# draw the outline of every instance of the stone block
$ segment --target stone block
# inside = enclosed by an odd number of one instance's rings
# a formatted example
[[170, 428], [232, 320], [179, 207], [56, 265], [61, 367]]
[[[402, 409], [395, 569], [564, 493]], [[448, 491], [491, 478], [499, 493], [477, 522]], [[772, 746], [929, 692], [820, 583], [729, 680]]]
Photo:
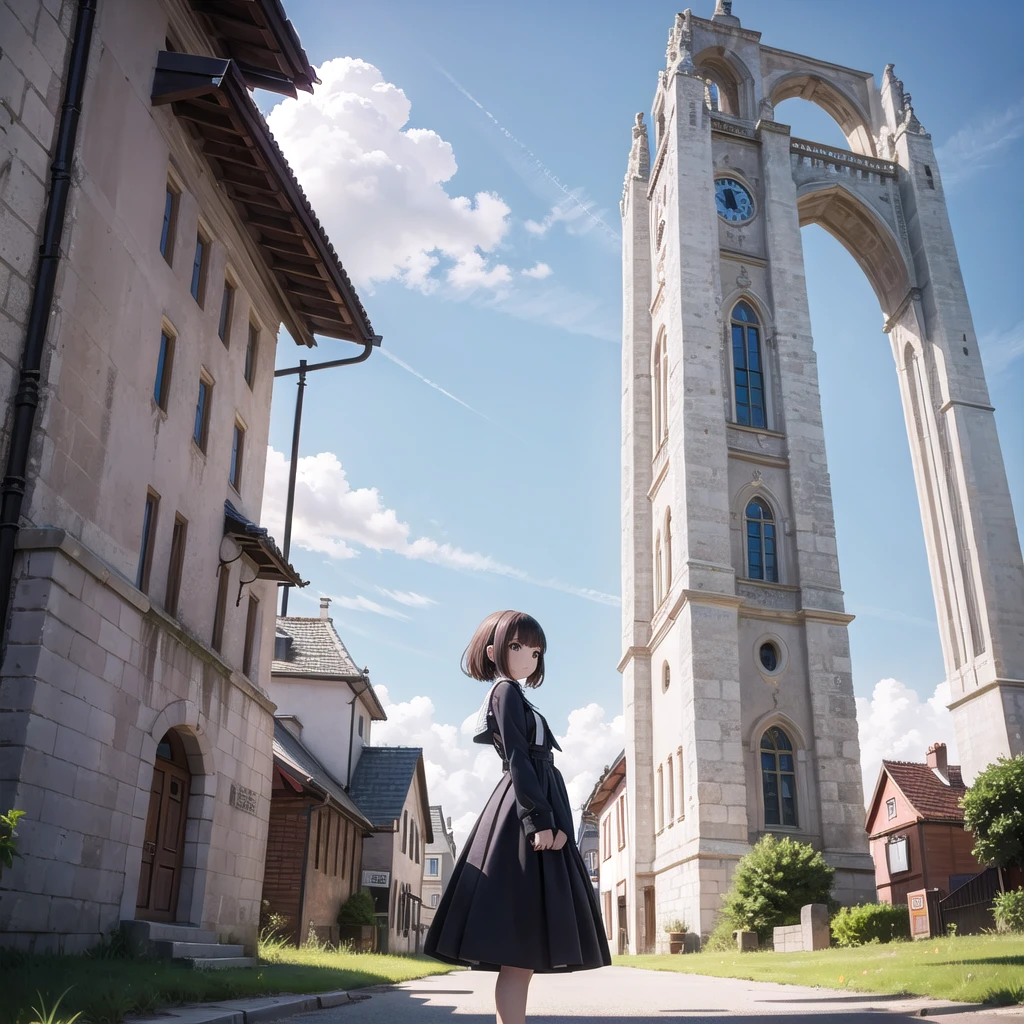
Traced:
[[[81, 732], [59, 725], [57, 732], [55, 748], [63, 759], [71, 763], [90, 770], [96, 771], [100, 770], [103, 747], [99, 741]], [[87, 726], [83, 721], [82, 726]]]
[[758, 948], [758, 936], [756, 932], [750, 931], [737, 930], [732, 933], [739, 952], [756, 951]]
[[26, 90], [23, 102], [22, 113], [22, 123], [32, 135], [45, 145], [49, 146], [52, 140], [55, 126], [55, 117], [37, 91], [30, 84]]
[[826, 905], [818, 904], [812, 904], [801, 907], [801, 928], [802, 946], [805, 951], [810, 951], [830, 948], [830, 933], [828, 909]]
[[794, 926], [776, 927], [773, 931], [773, 947], [776, 952], [803, 952], [803, 934], [801, 925]]
[[[73, 640], [69, 654], [69, 660], [78, 666], [87, 670], [95, 675], [104, 676], [107, 664], [107, 652], [95, 642], [82, 635], [77, 635]], [[97, 616], [96, 631], [98, 635], [98, 625], [99, 617]]]
[[115, 592], [91, 575], [87, 575], [83, 585], [81, 599], [84, 604], [103, 618], [115, 625], [119, 624], [121, 613], [124, 603]]

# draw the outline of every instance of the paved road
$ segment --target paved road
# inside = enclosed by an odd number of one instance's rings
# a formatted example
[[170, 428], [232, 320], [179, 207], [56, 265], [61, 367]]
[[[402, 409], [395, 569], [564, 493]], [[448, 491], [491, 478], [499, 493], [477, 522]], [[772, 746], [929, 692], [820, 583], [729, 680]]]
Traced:
[[[835, 991], [614, 967], [571, 975], [535, 977], [531, 987], [528, 1017], [530, 1024], [556, 1024], [571, 1020], [599, 1020], [604, 1024], [648, 1024], [677, 1021], [698, 1024], [726, 1019], [737, 1024], [766, 1016], [801, 1017], [801, 1024], [823, 1024], [842, 1013], [845, 1024], [876, 1023], [880, 1012], [896, 1023], [919, 1019], [924, 1008], [928, 1017], [954, 1024], [1024, 1024], [1024, 1008], [978, 1012], [963, 1005], [925, 999], [852, 994]], [[494, 1024], [493, 991], [494, 975], [481, 972], [461, 971], [406, 983], [389, 990], [375, 991], [365, 1002], [290, 1018], [298, 1024]]]

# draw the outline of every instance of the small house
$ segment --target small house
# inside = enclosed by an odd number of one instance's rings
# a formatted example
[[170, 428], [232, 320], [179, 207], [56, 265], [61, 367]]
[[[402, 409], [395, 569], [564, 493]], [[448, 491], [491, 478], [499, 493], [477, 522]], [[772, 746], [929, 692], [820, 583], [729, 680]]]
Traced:
[[938, 889], [944, 897], [983, 869], [972, 853], [973, 839], [964, 829], [964, 814], [958, 803], [966, 791], [959, 765], [948, 765], [946, 744], [936, 742], [927, 751], [925, 764], [883, 760], [868, 812], [866, 827], [875, 868], [877, 897], [880, 902], [905, 905], [907, 893], [919, 889]]

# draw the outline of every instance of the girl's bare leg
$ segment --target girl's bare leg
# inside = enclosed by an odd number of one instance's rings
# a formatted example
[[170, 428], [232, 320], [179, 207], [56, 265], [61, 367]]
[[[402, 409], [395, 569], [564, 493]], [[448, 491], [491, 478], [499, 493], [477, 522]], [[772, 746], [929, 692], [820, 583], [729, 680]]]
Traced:
[[495, 988], [496, 1020], [498, 1024], [525, 1024], [528, 991], [533, 971], [514, 967], [502, 966], [498, 975]]

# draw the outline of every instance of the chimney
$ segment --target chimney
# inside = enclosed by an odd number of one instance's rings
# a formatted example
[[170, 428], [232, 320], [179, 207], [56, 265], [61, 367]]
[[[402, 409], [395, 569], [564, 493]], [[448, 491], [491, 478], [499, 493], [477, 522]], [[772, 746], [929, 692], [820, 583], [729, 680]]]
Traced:
[[927, 764], [946, 785], [949, 785], [949, 776], [947, 762], [947, 748], [945, 743], [936, 742], [932, 746], [928, 748], [926, 759]]
[[329, 607], [331, 600], [329, 597], [320, 597], [320, 619], [329, 619]]
[[452, 828], [452, 820], [450, 816], [446, 820], [446, 829], [450, 832]]

